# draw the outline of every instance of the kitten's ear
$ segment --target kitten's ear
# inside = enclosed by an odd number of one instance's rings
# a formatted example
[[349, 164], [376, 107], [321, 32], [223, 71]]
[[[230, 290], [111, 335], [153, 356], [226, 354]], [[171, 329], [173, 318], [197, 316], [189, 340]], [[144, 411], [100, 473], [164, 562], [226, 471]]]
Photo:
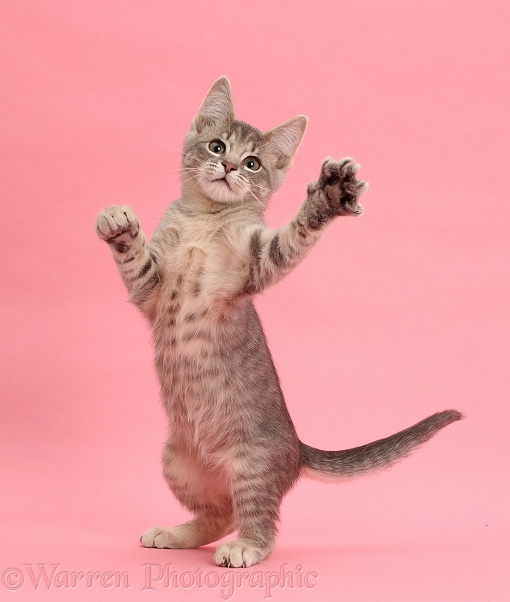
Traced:
[[231, 91], [230, 83], [227, 77], [223, 76], [216, 81], [211, 88], [203, 101], [199, 111], [194, 120], [193, 126], [199, 134], [204, 128], [213, 126], [228, 125], [235, 119]]
[[277, 159], [278, 167], [282, 168], [290, 166], [293, 157], [299, 146], [305, 132], [307, 125], [307, 117], [303, 115], [299, 115], [264, 133], [265, 146]]

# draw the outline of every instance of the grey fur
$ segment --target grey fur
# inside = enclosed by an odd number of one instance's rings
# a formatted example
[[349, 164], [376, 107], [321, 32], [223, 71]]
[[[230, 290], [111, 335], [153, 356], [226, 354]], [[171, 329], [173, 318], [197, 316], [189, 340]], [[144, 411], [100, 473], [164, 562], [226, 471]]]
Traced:
[[[168, 415], [170, 434], [163, 452], [163, 475], [176, 498], [196, 516], [189, 523], [168, 529], [154, 527], [141, 536], [142, 546], [176, 548], [194, 547], [210, 543], [237, 529], [239, 538], [218, 547], [214, 561], [221, 566], [249, 566], [267, 557], [273, 548], [282, 497], [303, 473], [338, 478], [388, 467], [461, 415], [453, 410], [437, 414], [396, 435], [356, 449], [328, 453], [300, 443], [286, 406], [277, 374], [251, 297], [280, 280], [304, 258], [329, 223], [337, 216], [361, 214], [358, 198], [368, 185], [354, 177], [359, 167], [350, 157], [338, 162], [328, 158], [323, 163], [318, 181], [309, 185], [305, 200], [292, 222], [276, 230], [268, 229], [262, 214], [273, 191], [282, 183], [306, 128], [306, 118], [301, 115], [265, 133], [235, 119], [228, 79], [222, 78], [212, 86], [185, 139], [182, 166], [182, 198], [169, 205], [149, 245], [131, 208], [112, 206], [99, 214], [95, 228], [99, 237], [109, 243], [113, 256], [133, 303], [140, 309], [152, 327], [155, 350], [155, 364], [161, 387], [162, 400]], [[247, 154], [259, 158], [263, 168], [253, 172], [243, 162]], [[220, 148], [214, 141], [219, 139], [226, 149], [220, 155], [210, 150]]]
[[406, 429], [386, 438], [355, 448], [338, 451], [323, 451], [300, 443], [301, 463], [318, 476], [335, 479], [354, 476], [387, 468], [410, 454], [413, 450], [433, 437], [437, 431], [451, 423], [462, 419], [462, 414], [455, 410], [447, 410], [435, 414]]

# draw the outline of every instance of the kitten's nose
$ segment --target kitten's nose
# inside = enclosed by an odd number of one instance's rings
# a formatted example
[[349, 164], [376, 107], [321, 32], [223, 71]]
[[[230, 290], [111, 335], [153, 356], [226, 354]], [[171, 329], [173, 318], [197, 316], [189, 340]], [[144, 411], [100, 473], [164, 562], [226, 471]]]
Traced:
[[231, 172], [230, 171], [236, 170], [237, 168], [236, 166], [230, 163], [225, 162], [221, 162], [224, 167], [227, 174]]

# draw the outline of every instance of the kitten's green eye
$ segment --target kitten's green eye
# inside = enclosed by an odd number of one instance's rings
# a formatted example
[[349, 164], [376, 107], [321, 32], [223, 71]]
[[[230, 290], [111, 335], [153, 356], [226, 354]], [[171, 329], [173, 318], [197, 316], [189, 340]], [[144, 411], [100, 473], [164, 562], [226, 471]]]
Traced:
[[221, 154], [225, 152], [226, 148], [225, 144], [220, 140], [213, 140], [213, 141], [209, 143], [208, 148], [210, 151], [216, 154]]
[[261, 168], [261, 164], [258, 158], [253, 156], [248, 156], [250, 157], [245, 158], [243, 162], [246, 168], [247, 168], [252, 171], [257, 171]]

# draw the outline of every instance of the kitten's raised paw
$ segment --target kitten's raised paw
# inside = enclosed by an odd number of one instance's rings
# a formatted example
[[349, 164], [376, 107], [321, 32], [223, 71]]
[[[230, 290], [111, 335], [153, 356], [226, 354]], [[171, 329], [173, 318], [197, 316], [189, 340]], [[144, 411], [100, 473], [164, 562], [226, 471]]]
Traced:
[[328, 157], [322, 164], [320, 177], [317, 183], [317, 188], [323, 191], [330, 209], [334, 215], [360, 215], [363, 210], [357, 199], [368, 188], [368, 183], [362, 180], [358, 180], [355, 175], [361, 166], [353, 159], [349, 157], [336, 161]]
[[174, 548], [173, 541], [173, 537], [169, 531], [157, 526], [154, 526], [140, 536], [140, 542], [143, 547], [156, 548]]
[[258, 563], [270, 554], [272, 548], [262, 548], [250, 541], [245, 539], [238, 539], [228, 542], [226, 542], [218, 546], [214, 556], [214, 561], [218, 566], [239, 568], [240, 567], [248, 567]]
[[108, 242], [126, 233], [133, 239], [138, 233], [139, 229], [139, 223], [132, 209], [126, 206], [111, 206], [100, 212], [96, 220], [96, 233], [99, 238]]

